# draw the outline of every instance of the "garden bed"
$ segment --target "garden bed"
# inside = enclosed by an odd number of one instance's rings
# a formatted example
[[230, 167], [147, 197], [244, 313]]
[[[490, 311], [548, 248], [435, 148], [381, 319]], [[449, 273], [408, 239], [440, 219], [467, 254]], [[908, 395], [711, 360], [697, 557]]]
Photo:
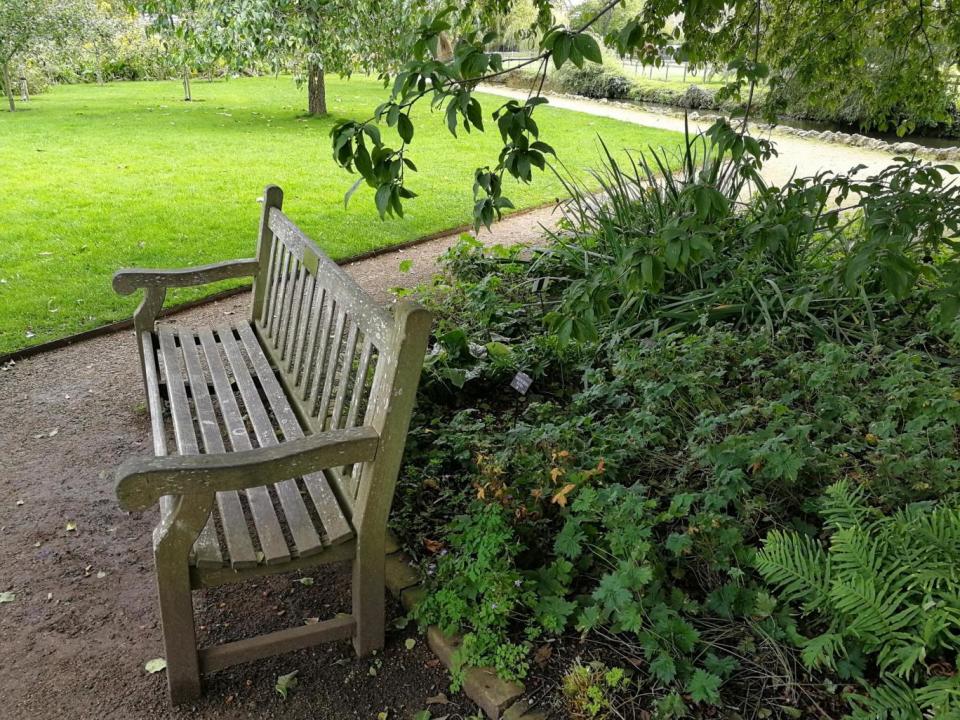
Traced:
[[[906, 160], [867, 181], [827, 176], [763, 190], [742, 205], [745, 178], [754, 177], [770, 148], [721, 125], [689, 143], [691, 155], [678, 176], [655, 172], [667, 159], [648, 155], [629, 167], [610, 161], [601, 174], [610, 202], [602, 207], [575, 186], [561, 229], [535, 250], [484, 250], [467, 240], [449, 253], [446, 274], [419, 292], [439, 317], [393, 516], [394, 527], [428, 579], [428, 594], [413, 614], [463, 638], [452, 660], [455, 687], [470, 666], [491, 666], [505, 680], [526, 682], [538, 704], [576, 718], [641, 717], [913, 717], [949, 710], [957, 684], [955, 631], [960, 625], [955, 568], [960, 558], [960, 515], [957, 480], [960, 415], [955, 257], [941, 242], [960, 230], [956, 188], [944, 182], [955, 171]], [[858, 193], [845, 211], [828, 199]], [[892, 188], [912, 187], [907, 200]]]

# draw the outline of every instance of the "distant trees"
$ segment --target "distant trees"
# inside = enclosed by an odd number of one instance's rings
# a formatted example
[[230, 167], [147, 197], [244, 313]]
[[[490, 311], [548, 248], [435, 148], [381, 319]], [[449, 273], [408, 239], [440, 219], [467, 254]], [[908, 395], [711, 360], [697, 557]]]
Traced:
[[238, 69], [247, 69], [252, 65], [265, 63], [276, 71], [292, 70], [298, 82], [306, 82], [308, 89], [308, 110], [310, 114], [326, 114], [325, 72], [348, 75], [357, 69], [377, 74], [395, 69], [407, 58], [416, 10], [423, 4], [421, 0], [162, 0], [139, 0], [135, 5], [153, 18], [153, 26], [177, 38], [183, 51], [194, 56], [215, 57]]
[[0, 75], [10, 111], [15, 111], [14, 64], [42, 42], [56, 42], [77, 36], [83, 31], [84, 3], [80, 0], [0, 0]]

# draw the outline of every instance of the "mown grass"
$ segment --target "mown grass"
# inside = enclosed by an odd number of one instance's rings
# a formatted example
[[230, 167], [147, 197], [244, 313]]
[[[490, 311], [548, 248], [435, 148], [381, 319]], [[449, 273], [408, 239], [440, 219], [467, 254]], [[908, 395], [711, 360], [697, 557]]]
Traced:
[[[406, 218], [380, 221], [373, 207], [371, 191], [362, 188], [345, 210], [342, 197], [355, 178], [333, 165], [327, 132], [339, 117], [365, 118], [386, 95], [380, 83], [364, 78], [328, 81], [329, 118], [304, 118], [305, 96], [288, 77], [195, 82], [193, 103], [182, 102], [178, 82], [128, 83], [60, 87], [25, 104], [21, 113], [0, 113], [0, 263], [0, 355], [129, 316], [138, 299], [117, 297], [110, 288], [111, 273], [123, 266], [174, 267], [253, 255], [259, 211], [257, 200], [266, 184], [277, 183], [285, 189], [285, 209], [333, 258], [343, 258], [470, 222], [473, 168], [496, 161], [498, 146], [494, 133], [456, 140], [450, 137], [440, 116], [421, 109], [412, 155], [420, 170], [410, 184], [422, 197], [407, 204]], [[554, 145], [567, 165], [580, 171], [597, 161], [597, 134], [615, 149], [677, 143], [675, 134], [544, 107], [540, 120], [545, 139]], [[518, 208], [547, 202], [561, 190], [557, 180], [545, 173], [533, 185], [508, 188]], [[174, 292], [168, 302], [183, 302], [210, 292], [210, 288]], [[490, 113], [502, 100], [487, 98], [484, 109]]]

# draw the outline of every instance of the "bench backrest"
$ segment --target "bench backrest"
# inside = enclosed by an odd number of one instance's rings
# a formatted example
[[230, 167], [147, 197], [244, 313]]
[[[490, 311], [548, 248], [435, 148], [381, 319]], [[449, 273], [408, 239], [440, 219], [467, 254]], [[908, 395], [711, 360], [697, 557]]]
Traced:
[[257, 257], [260, 264], [254, 285], [251, 321], [307, 431], [315, 432], [372, 425], [381, 435], [379, 451], [374, 462], [332, 469], [328, 474], [345, 510], [353, 516], [355, 525], [366, 514], [373, 523], [386, 518], [402, 454], [430, 327], [430, 314], [414, 303], [398, 302], [393, 313], [369, 296], [346, 272], [324, 254], [282, 211], [282, 191], [274, 185], [265, 190]]

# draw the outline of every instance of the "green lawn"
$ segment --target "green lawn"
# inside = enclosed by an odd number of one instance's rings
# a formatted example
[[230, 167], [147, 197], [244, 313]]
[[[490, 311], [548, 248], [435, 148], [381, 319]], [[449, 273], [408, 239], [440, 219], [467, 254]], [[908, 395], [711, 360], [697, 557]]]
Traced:
[[[337, 116], [363, 118], [386, 96], [381, 84], [367, 79], [328, 80], [328, 100], [333, 116], [322, 119], [304, 119], [305, 96], [288, 77], [195, 82], [193, 103], [182, 102], [179, 82], [123, 83], [59, 87], [24, 104], [22, 113], [0, 113], [0, 266], [0, 355], [129, 316], [137, 297], [120, 298], [110, 290], [111, 273], [124, 265], [174, 267], [253, 255], [259, 209], [256, 201], [265, 185], [274, 182], [285, 189], [285, 211], [334, 258], [342, 258], [470, 222], [472, 173], [478, 165], [495, 164], [499, 138], [492, 133], [457, 141], [450, 137], [440, 114], [428, 119], [423, 107], [411, 155], [420, 169], [409, 185], [422, 196], [407, 204], [406, 218], [379, 221], [368, 188], [358, 192], [345, 210], [342, 197], [354, 180], [332, 162], [328, 132]], [[538, 111], [544, 139], [553, 144], [569, 167], [581, 171], [597, 161], [597, 133], [614, 149], [677, 143], [675, 134], [545, 107]], [[521, 207], [547, 202], [559, 193], [559, 182], [545, 173], [531, 186], [509, 187], [507, 194]], [[170, 300], [180, 303], [210, 290], [174, 292]], [[487, 98], [487, 115], [503, 100]]]

